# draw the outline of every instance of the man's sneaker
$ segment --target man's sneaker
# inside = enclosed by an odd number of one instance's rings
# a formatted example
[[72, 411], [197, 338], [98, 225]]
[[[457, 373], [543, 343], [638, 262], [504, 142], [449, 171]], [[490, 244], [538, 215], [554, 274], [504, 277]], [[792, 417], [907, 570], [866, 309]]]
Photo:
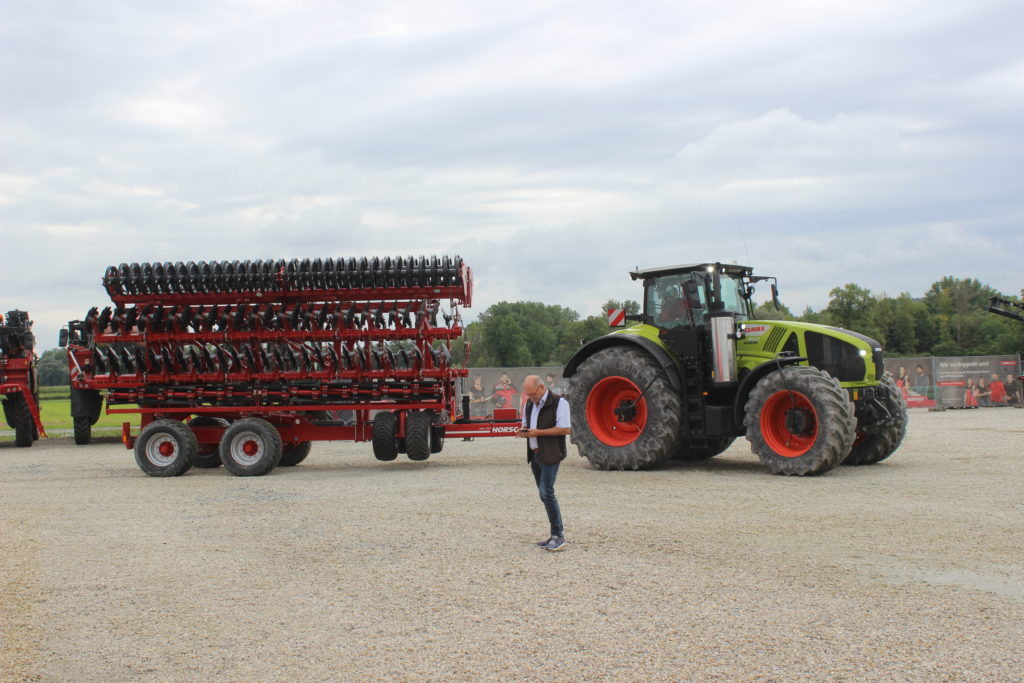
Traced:
[[543, 548], [548, 551], [559, 551], [564, 549], [565, 545], [565, 541], [564, 537], [552, 537]]
[[536, 545], [540, 547], [546, 547], [555, 537], [552, 536], [547, 539], [543, 541], [537, 542]]

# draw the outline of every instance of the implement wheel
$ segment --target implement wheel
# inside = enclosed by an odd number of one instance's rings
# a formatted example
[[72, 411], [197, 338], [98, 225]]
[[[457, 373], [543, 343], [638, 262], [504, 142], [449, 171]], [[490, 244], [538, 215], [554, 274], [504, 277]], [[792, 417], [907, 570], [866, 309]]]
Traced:
[[283, 446], [283, 451], [281, 459], [277, 466], [286, 467], [296, 466], [301, 463], [309, 454], [311, 450], [311, 442], [308, 441], [295, 444], [290, 443]]
[[35, 439], [36, 430], [34, 421], [24, 396], [17, 394], [11, 394], [7, 399], [10, 403], [11, 420], [15, 431], [15, 442], [18, 447], [30, 447]]
[[74, 416], [73, 421], [74, 441], [76, 445], [87, 445], [91, 443], [91, 430], [92, 422], [89, 416]]
[[243, 418], [232, 423], [223, 434], [220, 444], [220, 458], [226, 469], [235, 476], [261, 476], [272, 470], [279, 462], [282, 456], [282, 441], [279, 433], [273, 425], [260, 418]]
[[[220, 457], [219, 448], [219, 444], [204, 443], [198, 445], [196, 454], [193, 459], [193, 466], [202, 469], [214, 469], [220, 467], [222, 463]], [[206, 416], [199, 416], [192, 419], [188, 422], [188, 427], [226, 427], [230, 424], [226, 419]]]
[[187, 426], [178, 421], [169, 419], [158, 419], [142, 429], [135, 443], [134, 452], [137, 464], [147, 475], [159, 477], [178, 476], [188, 471], [191, 467], [197, 447], [195, 436]]
[[850, 452], [841, 464], [856, 466], [875, 464], [889, 457], [900, 445], [905, 435], [908, 417], [906, 402], [892, 377], [886, 375], [879, 385], [886, 390], [887, 395], [883, 402], [893, 421], [875, 433], [863, 435], [858, 434]]
[[597, 352], [581, 364], [572, 380], [572, 396], [578, 400], [569, 402], [573, 427], [572, 438], [580, 453], [595, 467], [602, 469], [633, 470], [649, 468], [665, 461], [678, 450], [681, 399], [656, 361], [640, 349], [625, 347], [611, 347]]
[[381, 411], [373, 418], [372, 444], [374, 456], [380, 461], [391, 461], [397, 458], [398, 448], [396, 437], [398, 422], [395, 414], [387, 411]]
[[849, 451], [854, 439], [856, 426], [853, 405], [838, 380], [817, 368], [801, 366], [790, 366], [765, 376], [754, 388], [748, 400], [744, 422], [752, 449], [772, 473], [798, 476], [820, 474], [839, 464]]
[[409, 460], [420, 461], [428, 459], [431, 453], [430, 442], [430, 437], [432, 418], [432, 413], [425, 411], [409, 411], [406, 420], [406, 453]]

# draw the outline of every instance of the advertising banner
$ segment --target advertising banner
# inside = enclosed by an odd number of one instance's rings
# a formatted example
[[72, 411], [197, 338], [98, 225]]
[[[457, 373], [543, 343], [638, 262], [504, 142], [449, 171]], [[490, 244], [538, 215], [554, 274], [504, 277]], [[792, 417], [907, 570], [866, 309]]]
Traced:
[[935, 370], [933, 363], [936, 359], [932, 357], [910, 357], [906, 358], [886, 358], [884, 362], [886, 372], [894, 378], [897, 386], [902, 393], [909, 407], [932, 407], [937, 405], [938, 388], [934, 382]]
[[941, 357], [935, 359], [936, 375], [940, 406], [958, 408], [1015, 405], [1020, 403], [1020, 384], [1017, 378], [1019, 373], [1019, 356], [974, 356], [970, 357]]
[[983, 407], [1021, 404], [1021, 384], [1017, 377], [1020, 373], [1020, 357], [1016, 355], [997, 356], [931, 357], [885, 358], [885, 371], [892, 375], [910, 407], [929, 407], [936, 406], [950, 408]]
[[470, 368], [469, 376], [459, 383], [457, 401], [461, 409], [461, 395], [468, 394], [470, 398], [470, 418], [482, 418], [492, 414], [495, 408], [515, 408], [521, 413], [524, 399], [521, 392], [524, 379], [529, 375], [539, 375], [555, 393], [565, 396], [567, 392], [567, 383], [562, 379], [560, 366], [550, 367], [503, 368]]

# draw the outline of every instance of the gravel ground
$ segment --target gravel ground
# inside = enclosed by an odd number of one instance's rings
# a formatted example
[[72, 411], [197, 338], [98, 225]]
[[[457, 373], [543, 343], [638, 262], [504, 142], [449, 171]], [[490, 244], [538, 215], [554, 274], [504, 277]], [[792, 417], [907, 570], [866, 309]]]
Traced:
[[570, 544], [563, 553], [547, 553], [532, 544], [546, 536], [546, 521], [518, 440], [502, 439], [451, 442], [428, 462], [377, 462], [366, 444], [322, 443], [303, 465], [256, 478], [233, 478], [223, 470], [197, 470], [175, 479], [146, 478], [118, 442], [79, 447], [63, 439], [42, 440], [29, 450], [0, 445], [0, 680], [463, 680], [521, 678], [535, 680], [1020, 680], [1024, 619], [1024, 478], [1020, 474], [1024, 410], [990, 409], [941, 412], [912, 411], [907, 439], [894, 457], [874, 467], [837, 469], [819, 478], [783, 478], [765, 473], [742, 440], [711, 461], [640, 473], [595, 471], [572, 452], [557, 481]]

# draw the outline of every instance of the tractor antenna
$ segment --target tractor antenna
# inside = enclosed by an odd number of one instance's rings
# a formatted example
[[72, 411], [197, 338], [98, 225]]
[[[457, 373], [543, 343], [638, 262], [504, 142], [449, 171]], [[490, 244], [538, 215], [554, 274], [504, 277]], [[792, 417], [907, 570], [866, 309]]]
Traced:
[[741, 240], [743, 244], [746, 258], [746, 262], [749, 267], [753, 265], [750, 260], [749, 253], [745, 239], [745, 237], [742, 225], [738, 227], [741, 235]]

